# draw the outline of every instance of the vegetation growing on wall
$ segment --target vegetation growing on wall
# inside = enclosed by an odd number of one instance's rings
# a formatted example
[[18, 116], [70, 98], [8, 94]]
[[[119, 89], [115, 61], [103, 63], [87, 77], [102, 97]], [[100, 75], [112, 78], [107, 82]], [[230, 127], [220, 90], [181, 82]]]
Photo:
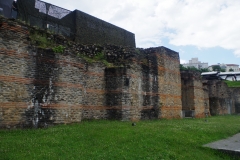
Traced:
[[92, 57], [93, 58], [87, 56], [83, 54], [77, 53], [77, 56], [81, 58], [87, 62], [88, 63], [101, 62], [108, 67], [112, 67], [113, 65], [113, 63], [110, 63], [107, 61], [104, 53], [98, 53], [96, 56]]
[[38, 47], [43, 49], [50, 48], [54, 47], [56, 45], [54, 41], [49, 37], [48, 37], [46, 33], [42, 31], [43, 32], [35, 30], [31, 30], [30, 32], [30, 36], [29, 37], [31, 41], [31, 43], [37, 46]]
[[64, 47], [61, 45], [57, 46], [52, 48], [55, 53], [63, 53], [65, 48], [66, 47]]
[[78, 44], [72, 41], [58, 35], [48, 32], [49, 31], [39, 29], [35, 27], [36, 28], [31, 28], [29, 37], [32, 44], [33, 45], [39, 47], [37, 48], [46, 49], [51, 49], [56, 53], [70, 53], [84, 60], [88, 63], [101, 62], [108, 67], [113, 67], [124, 66], [124, 64], [126, 64], [128, 58], [134, 55], [136, 55], [140, 57], [143, 57], [144, 62], [141, 63], [144, 65], [148, 65], [148, 61], [146, 57], [147, 56], [142, 53], [141, 49], [130, 48], [122, 47], [111, 45], [105, 45], [103, 46], [95, 44], [85, 45]]

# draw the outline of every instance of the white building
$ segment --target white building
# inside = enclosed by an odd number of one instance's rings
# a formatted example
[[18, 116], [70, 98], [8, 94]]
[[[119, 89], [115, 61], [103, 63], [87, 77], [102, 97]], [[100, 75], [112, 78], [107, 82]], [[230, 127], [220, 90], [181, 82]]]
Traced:
[[194, 67], [198, 69], [207, 68], [208, 68], [208, 63], [200, 63], [202, 62], [198, 61], [198, 58], [191, 58], [193, 59], [189, 60], [189, 63], [182, 64], [183, 66], [187, 68], [188, 67]]
[[216, 65], [209, 66], [209, 70], [212, 71], [213, 71], [213, 67], [215, 66], [219, 66], [220, 68], [225, 70], [226, 72], [230, 72], [230, 69], [234, 70], [231, 72], [239, 72], [240, 70], [239, 69], [239, 65], [235, 64], [220, 64], [220, 63]]
[[239, 65], [235, 64], [226, 64], [226, 72], [229, 72], [231, 68], [233, 71], [234, 72], [239, 72], [240, 70], [239, 69]]
[[221, 64], [219, 63], [215, 65], [212, 65], [208, 67], [209, 71], [219, 71], [220, 73], [220, 70], [214, 70], [214, 67], [219, 68], [220, 66], [220, 68], [225, 70], [226, 72], [226, 68], [227, 68], [225, 64]]

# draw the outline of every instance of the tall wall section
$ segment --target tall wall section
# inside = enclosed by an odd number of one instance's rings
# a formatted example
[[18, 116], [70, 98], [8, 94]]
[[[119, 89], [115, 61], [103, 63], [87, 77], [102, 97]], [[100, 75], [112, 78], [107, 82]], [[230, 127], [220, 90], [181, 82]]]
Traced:
[[79, 122], [84, 119], [108, 119], [131, 120], [167, 118], [181, 118], [181, 85], [179, 69], [179, 60], [178, 53], [163, 47], [136, 50], [135, 48], [109, 45], [83, 45], [72, 42], [63, 37], [40, 30], [38, 36], [45, 36], [49, 44], [53, 44], [57, 46], [61, 45], [66, 47], [63, 53], [54, 53], [52, 49], [48, 48], [42, 49], [38, 47], [40, 43], [39, 39], [32, 39], [32, 30], [37, 30], [18, 22], [5, 19], [1, 17], [0, 20], [0, 110], [0, 127], [41, 127], [53, 124]]
[[145, 50], [141, 50], [142, 54], [140, 53], [132, 59], [133, 63], [131, 63], [127, 73], [128, 73], [128, 77], [130, 81], [129, 87], [130, 99], [130, 115], [134, 121], [134, 119], [155, 119], [160, 118], [161, 108], [160, 100], [159, 95], [160, 94], [159, 90], [158, 71], [157, 62], [157, 58], [155, 54], [155, 52], [149, 52]]
[[[1, 36], [0, 51], [0, 85], [1, 90], [0, 101], [1, 114], [0, 118], [1, 126], [33, 126], [38, 127], [38, 125], [46, 125], [50, 123], [60, 123], [77, 122], [81, 121], [82, 113], [82, 85], [76, 82], [81, 80], [80, 74], [84, 71], [83, 66], [81, 61], [75, 59], [70, 56], [57, 55], [50, 50], [45, 50], [35, 49], [35, 47], [30, 45], [28, 28], [19, 25], [14, 22], [9, 21], [5, 21], [5, 19], [1, 19], [0, 38]], [[69, 75], [72, 78], [68, 78]]]
[[230, 90], [232, 94], [233, 102], [234, 100], [235, 112], [236, 114], [240, 114], [240, 91], [239, 87], [235, 88], [230, 88]]
[[181, 81], [180, 72], [179, 65], [180, 67], [179, 54], [176, 52], [171, 50], [164, 47], [159, 47], [161, 48], [151, 49], [151, 48], [146, 52], [150, 52], [154, 54], [156, 54], [155, 55], [157, 59], [157, 63], [158, 77], [157, 76], [158, 82], [158, 91], [160, 102], [160, 113], [159, 117], [164, 118], [174, 117], [175, 118], [181, 118], [182, 116], [182, 112], [181, 91]]
[[185, 117], [195, 117], [200, 118], [205, 117], [205, 114], [209, 114], [209, 105], [208, 90], [204, 88], [201, 78], [201, 76], [199, 72], [189, 71], [183, 71], [181, 72], [182, 90], [182, 102], [183, 112]]
[[31, 102], [30, 98], [31, 96], [31, 88], [33, 88], [33, 80], [31, 75], [35, 74], [34, 73], [34, 67], [27, 75], [27, 70], [34, 60], [32, 56], [31, 58], [28, 53], [28, 44], [27, 37], [29, 33], [28, 30], [17, 24], [11, 25], [1, 19], [0, 28], [0, 121], [1, 127], [4, 123], [5, 125], [12, 124], [18, 124], [26, 118], [25, 114], [27, 109]]

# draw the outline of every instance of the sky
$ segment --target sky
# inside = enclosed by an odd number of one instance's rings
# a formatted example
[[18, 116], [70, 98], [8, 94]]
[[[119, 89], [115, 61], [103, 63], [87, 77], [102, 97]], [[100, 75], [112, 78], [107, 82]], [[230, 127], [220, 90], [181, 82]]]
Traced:
[[113, 24], [129, 31], [135, 34], [136, 42], [136, 47], [141, 48], [146, 48], [164, 46], [179, 53], [181, 63], [188, 63], [191, 58], [198, 58], [200, 62], [205, 62], [211, 65], [219, 63], [232, 64], [240, 64], [240, 0], [44, 0], [44, 1], [72, 11], [76, 9]]

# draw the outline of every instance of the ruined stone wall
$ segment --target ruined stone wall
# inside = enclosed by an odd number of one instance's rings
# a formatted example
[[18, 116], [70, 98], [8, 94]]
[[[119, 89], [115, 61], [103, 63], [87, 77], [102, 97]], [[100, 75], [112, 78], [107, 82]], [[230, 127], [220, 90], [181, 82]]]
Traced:
[[[182, 88], [182, 98], [183, 112], [185, 115], [185, 117], [195, 117], [200, 118], [205, 117], [205, 113], [209, 113], [208, 106], [208, 97], [207, 90], [203, 88], [203, 84], [201, 78], [201, 76], [199, 72], [189, 71], [183, 71], [181, 72]], [[192, 115], [187, 115], [190, 114]]]
[[[1, 23], [0, 33], [1, 37], [0, 50], [0, 88], [1, 92], [0, 99], [0, 104], [1, 112], [0, 117], [1, 121], [0, 126], [21, 126], [44, 125], [50, 122], [58, 123], [77, 122], [81, 121], [81, 98], [81, 90], [76, 91], [76, 87], [81, 86], [73, 80], [81, 73], [81, 68], [77, 70], [75, 69], [74, 59], [58, 56], [51, 51], [45, 52], [47, 51], [36, 50], [29, 45], [28, 37], [29, 35], [28, 29], [13, 22], [6, 21]], [[71, 77], [70, 81], [65, 79], [69, 76]], [[74, 116], [70, 115], [74, 113]]]
[[205, 113], [206, 116], [211, 116], [210, 111], [209, 96], [209, 91], [208, 86], [206, 82], [207, 81], [202, 81], [204, 95], [204, 99]]
[[235, 112], [236, 114], [240, 114], [240, 90], [237, 86], [237, 88], [230, 88], [231, 94], [232, 92], [232, 97], [234, 102], [234, 106]]
[[233, 97], [232, 92], [224, 81], [218, 80], [209, 80], [207, 82], [209, 93], [209, 97], [210, 111], [211, 115], [217, 115], [230, 114], [234, 114], [235, 112], [234, 98]]
[[130, 82], [129, 86], [130, 100], [131, 107], [130, 108], [130, 114], [132, 119], [155, 119], [159, 118], [160, 110], [159, 91], [158, 78], [157, 59], [156, 54], [152, 52], [144, 51], [144, 53], [145, 57], [137, 57], [133, 60], [134, 62], [135, 63], [131, 64], [129, 69], [128, 70], [128, 75]]
[[159, 47], [161, 48], [153, 49], [149, 48], [148, 52], [150, 52], [154, 53], [157, 58], [158, 78], [157, 76], [158, 84], [158, 91], [160, 102], [160, 112], [159, 117], [164, 118], [174, 117], [175, 118], [181, 118], [182, 116], [182, 112], [181, 91], [181, 85], [180, 72], [179, 65], [180, 67], [179, 55], [178, 53], [163, 47]]
[[25, 114], [28, 107], [31, 102], [29, 98], [31, 95], [30, 91], [33, 86], [33, 80], [31, 75], [34, 74], [34, 69], [30, 72], [27, 73], [28, 68], [30, 67], [33, 61], [33, 57], [29, 56], [28, 49], [28, 42], [27, 40], [28, 30], [27, 30], [21, 26], [17, 25], [10, 25], [6, 22], [1, 22], [0, 25], [0, 86], [0, 124], [10, 125], [14, 124], [18, 124], [26, 119], [27, 115]]
[[[125, 48], [117, 46], [105, 45], [106, 46], [88, 45], [84, 46], [73, 42], [69, 42], [63, 37], [57, 35], [43, 34], [49, 39], [58, 45], [62, 45], [66, 47], [64, 53], [54, 53], [52, 49], [42, 49], [35, 46], [40, 42], [30, 40], [30, 30], [34, 29], [17, 22], [1, 18], [0, 21], [0, 110], [0, 127], [42, 127], [53, 124], [79, 122], [85, 119], [108, 119], [131, 120], [167, 118], [181, 118], [181, 85], [179, 69], [179, 58], [177, 53], [164, 47], [152, 48], [137, 52], [135, 48]], [[90, 59], [100, 55], [105, 58], [95, 61]]]

